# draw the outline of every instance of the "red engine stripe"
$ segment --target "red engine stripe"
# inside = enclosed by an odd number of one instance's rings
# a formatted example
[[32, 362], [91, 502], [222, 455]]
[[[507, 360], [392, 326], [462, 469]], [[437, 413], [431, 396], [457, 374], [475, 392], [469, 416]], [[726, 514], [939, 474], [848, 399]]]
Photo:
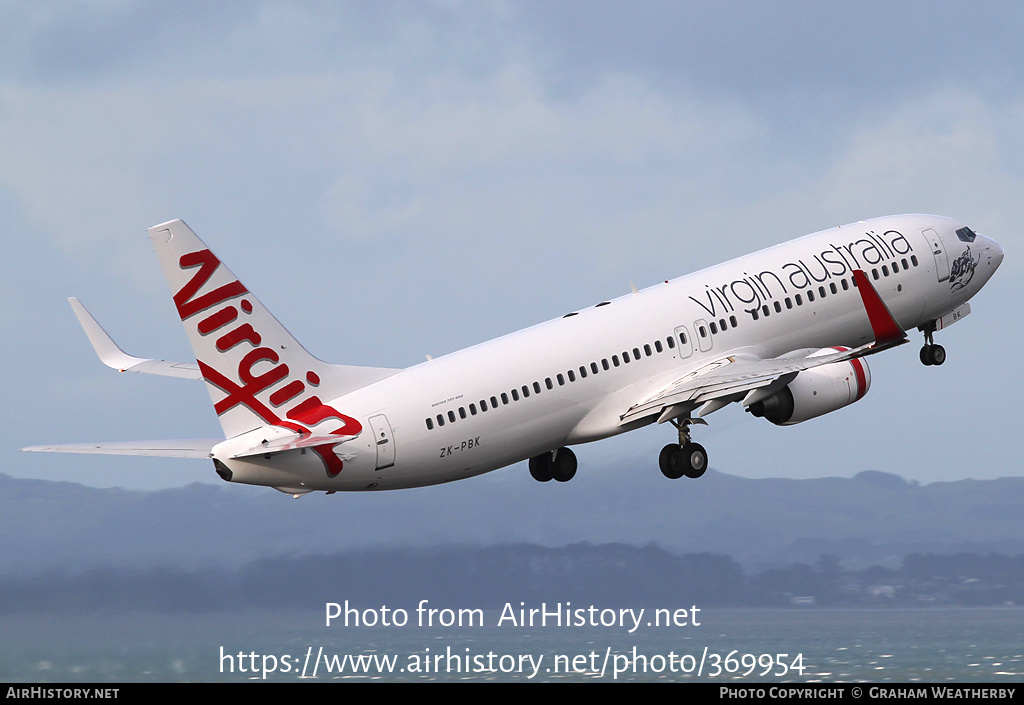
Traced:
[[854, 370], [856, 377], [858, 389], [854, 402], [860, 399], [866, 394], [867, 386], [866, 374], [863, 361], [859, 358], [854, 358], [849, 361]]

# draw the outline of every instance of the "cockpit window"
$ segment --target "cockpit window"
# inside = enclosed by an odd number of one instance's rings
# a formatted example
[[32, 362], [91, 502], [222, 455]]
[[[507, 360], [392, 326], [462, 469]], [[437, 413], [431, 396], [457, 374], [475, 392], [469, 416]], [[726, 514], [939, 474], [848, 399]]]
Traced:
[[956, 230], [957, 237], [962, 241], [967, 242], [974, 242], [976, 235], [969, 227], [964, 227]]

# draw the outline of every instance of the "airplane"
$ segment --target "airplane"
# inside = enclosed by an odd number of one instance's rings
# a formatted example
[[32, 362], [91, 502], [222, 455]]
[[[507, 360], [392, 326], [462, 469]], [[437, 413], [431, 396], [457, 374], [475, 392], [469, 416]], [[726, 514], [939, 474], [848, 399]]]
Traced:
[[1001, 245], [953, 219], [928, 215], [899, 215], [868, 220], [819, 232], [712, 267], [567, 314], [559, 318], [404, 369], [328, 364], [307, 352], [181, 219], [157, 225], [148, 230], [197, 361], [180, 363], [132, 356], [120, 349], [77, 299], [68, 300], [102, 362], [118, 370], [205, 380], [225, 438], [192, 440], [35, 446], [21, 450], [207, 458], [225, 481], [271, 487], [296, 497], [309, 493], [413, 488], [473, 477], [526, 459], [534, 480], [566, 482], [576, 474], [577, 460], [570, 446], [599, 440], [654, 423], [674, 425], [678, 437], [661, 450], [658, 467], [667, 478], [699, 478], [709, 465], [706, 449], [692, 440], [691, 431], [713, 412], [734, 403], [778, 426], [794, 425], [850, 405], [867, 394], [871, 379], [866, 357], [908, 342], [906, 332], [915, 328], [925, 335], [919, 358], [924, 365], [942, 365], [947, 354], [932, 336], [970, 313], [969, 300], [986, 284], [1004, 259]]

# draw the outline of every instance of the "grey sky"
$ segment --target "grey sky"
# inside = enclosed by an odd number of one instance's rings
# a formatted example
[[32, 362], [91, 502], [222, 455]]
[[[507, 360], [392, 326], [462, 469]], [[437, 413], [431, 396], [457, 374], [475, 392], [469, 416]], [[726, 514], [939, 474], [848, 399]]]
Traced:
[[[974, 314], [939, 337], [950, 355], [943, 368], [922, 368], [915, 343], [872, 359], [873, 390], [856, 406], [793, 428], [779, 429], [732, 408], [715, 413], [698, 433], [717, 470], [750, 477], [848, 475], [867, 468], [896, 472], [923, 482], [1015, 474], [1018, 314], [1024, 164], [1024, 85], [1020, 76], [1024, 11], [1017, 3], [376, 2], [0, 2], [0, 237], [9, 266], [0, 282], [6, 421], [13, 439], [3, 473], [104, 485], [157, 486], [216, 479], [206, 462], [14, 454], [14, 448], [35, 443], [215, 436], [219, 430], [202, 385], [112, 372], [96, 361], [64, 298], [78, 295], [128, 353], [185, 360], [190, 354], [144, 229], [177, 216], [186, 220], [314, 354], [334, 362], [402, 367], [623, 293], [806, 233], [859, 219], [900, 212], [931, 212], [958, 218], [1000, 241], [1008, 253], [1001, 271], [973, 303]], [[610, 457], [656, 474], [656, 452], [673, 434], [659, 427], [581, 448], [581, 471]]]

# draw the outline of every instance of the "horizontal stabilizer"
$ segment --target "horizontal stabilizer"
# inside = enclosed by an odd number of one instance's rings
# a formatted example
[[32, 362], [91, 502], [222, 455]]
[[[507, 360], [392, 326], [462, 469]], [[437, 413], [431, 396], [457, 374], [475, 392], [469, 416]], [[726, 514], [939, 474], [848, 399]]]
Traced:
[[213, 447], [222, 440], [218, 439], [180, 439], [179, 440], [141, 441], [73, 444], [30, 446], [19, 450], [26, 452], [47, 452], [118, 455], [187, 458], [209, 458]]
[[200, 380], [202, 376], [198, 366], [194, 363], [171, 362], [137, 357], [127, 354], [118, 346], [77, 298], [71, 296], [68, 301], [98, 356], [103, 363], [112, 368], [122, 372], [129, 371]]
[[243, 451], [232, 453], [231, 458], [240, 458], [270, 453], [278, 453], [291, 450], [319, 447], [327, 445], [332, 446], [352, 439], [356, 437], [351, 435], [317, 434], [305, 434], [295, 433], [264, 442]]

